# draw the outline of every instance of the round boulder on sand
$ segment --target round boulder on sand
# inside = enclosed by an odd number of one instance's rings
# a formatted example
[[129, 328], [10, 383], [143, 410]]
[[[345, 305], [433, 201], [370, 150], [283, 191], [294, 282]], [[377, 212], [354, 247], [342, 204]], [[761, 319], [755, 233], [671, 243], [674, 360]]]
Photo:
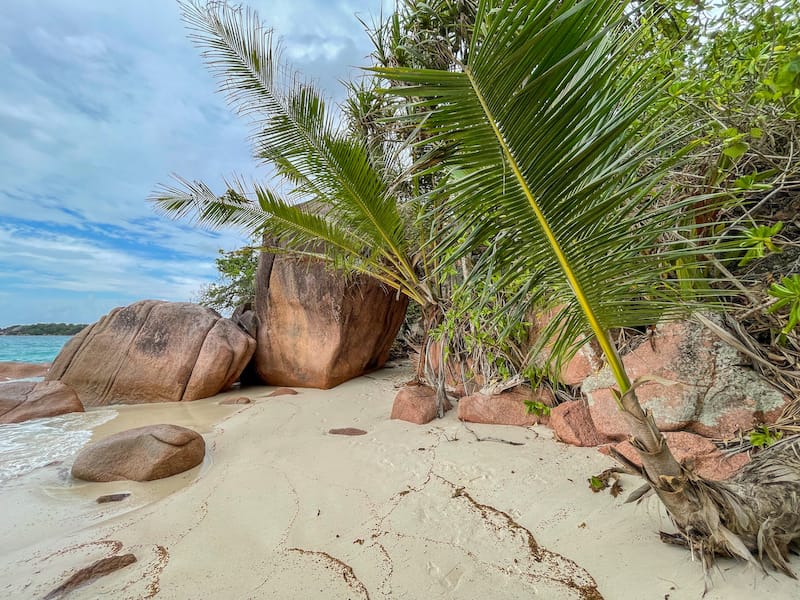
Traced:
[[[431, 387], [424, 385], [408, 384], [400, 389], [395, 398], [391, 413], [391, 419], [400, 420], [422, 425], [431, 422], [436, 416], [436, 391]], [[444, 407], [445, 411], [450, 410], [451, 405], [447, 401]]]
[[88, 445], [79, 452], [71, 471], [74, 477], [82, 480], [103, 482], [122, 480], [147, 481], [168, 477], [188, 470], [202, 463], [205, 453], [205, 442], [201, 435], [190, 429], [168, 424], [158, 424], [132, 429], [118, 433]]

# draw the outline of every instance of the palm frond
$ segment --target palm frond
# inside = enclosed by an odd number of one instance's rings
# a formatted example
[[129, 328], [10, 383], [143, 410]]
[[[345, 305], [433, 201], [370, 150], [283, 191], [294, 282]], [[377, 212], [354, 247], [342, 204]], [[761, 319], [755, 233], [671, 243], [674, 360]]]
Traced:
[[203, 51], [203, 58], [220, 83], [220, 89], [237, 112], [254, 118], [253, 144], [256, 156], [276, 168], [278, 173], [297, 185], [296, 196], [309, 194], [335, 205], [350, 224], [372, 238], [372, 243], [385, 246], [400, 256], [404, 251], [403, 226], [393, 197], [387, 194], [383, 177], [375, 168], [364, 148], [339, 132], [322, 96], [311, 84], [302, 80], [281, 60], [279, 48], [273, 41], [272, 35], [253, 10], [233, 8], [222, 1], [204, 4], [181, 3], [184, 19], [191, 31], [191, 38]]
[[[281, 199], [266, 188], [256, 186], [250, 194], [257, 202], [243, 201], [247, 194], [241, 189], [217, 198], [205, 184], [178, 179], [179, 187], [164, 186], [152, 198], [160, 210], [178, 218], [192, 216], [199, 222], [216, 227], [230, 225], [245, 229], [249, 234], [263, 232], [282, 238], [285, 248], [301, 249], [313, 240], [326, 245], [335, 256], [336, 265], [361, 271], [371, 264], [378, 279], [387, 279], [386, 270], [395, 270], [393, 287], [407, 291], [419, 285], [408, 246], [405, 225], [380, 163], [374, 160], [362, 140], [351, 139], [336, 127], [336, 119], [327, 108], [323, 96], [309, 83], [302, 80], [281, 59], [279, 46], [253, 10], [230, 7], [226, 2], [212, 1], [207, 3], [180, 2], [184, 20], [191, 31], [190, 38], [203, 50], [202, 55], [233, 108], [251, 120], [253, 127], [252, 142], [255, 156], [270, 166], [279, 178], [290, 185]], [[315, 215], [291, 205], [311, 200], [325, 206], [326, 216]]]
[[[613, 327], [647, 324], [685, 310], [695, 291], [670, 283], [676, 259], [696, 262], [715, 249], [702, 238], [702, 228], [693, 225], [696, 198], [663, 208], [651, 191], [663, 169], [647, 166], [667, 140], [662, 124], [670, 115], [652, 117], [661, 89], [642, 89], [643, 68], [634, 68], [630, 50], [637, 35], [625, 26], [624, 2], [588, 0], [567, 3], [554, 0], [481, 1], [476, 29], [463, 72], [376, 68], [378, 74], [396, 84], [389, 90], [426, 109], [426, 131], [436, 140], [451, 140], [455, 146], [444, 162], [459, 175], [446, 181], [447, 218], [456, 225], [439, 245], [451, 259], [492, 246], [477, 259], [473, 277], [483, 277], [491, 269], [497, 289], [516, 288], [519, 300], [565, 305], [564, 321], [545, 333], [559, 336], [555, 342], [562, 351], [571, 348], [580, 335], [595, 333], [624, 391], [630, 385], [620, 365], [614, 370], [616, 352], [606, 333]], [[662, 245], [672, 235], [695, 242]]]
[[335, 213], [320, 210], [319, 206], [313, 203], [294, 205], [288, 203], [272, 190], [259, 184], [252, 184], [253, 193], [248, 197], [242, 182], [228, 183], [228, 192], [218, 197], [203, 182], [194, 182], [175, 176], [178, 185], [162, 186], [151, 198], [157, 210], [175, 217], [192, 219], [197, 223], [211, 228], [234, 227], [251, 236], [266, 235], [272, 245], [266, 250], [320, 260], [339, 270], [368, 275], [420, 302], [424, 301], [419, 285], [413, 285], [381, 249], [372, 247], [369, 239], [359, 238], [358, 232], [343, 226], [332, 217]]

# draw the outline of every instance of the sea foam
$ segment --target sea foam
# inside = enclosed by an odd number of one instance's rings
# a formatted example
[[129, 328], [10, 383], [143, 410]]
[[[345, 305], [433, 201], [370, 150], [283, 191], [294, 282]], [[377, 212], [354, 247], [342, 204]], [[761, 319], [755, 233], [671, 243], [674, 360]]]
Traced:
[[16, 478], [54, 462], [72, 458], [91, 438], [93, 428], [109, 421], [117, 415], [117, 411], [110, 409], [103, 409], [87, 412], [72, 413], [51, 417], [36, 419], [20, 423], [0, 425], [0, 484]]

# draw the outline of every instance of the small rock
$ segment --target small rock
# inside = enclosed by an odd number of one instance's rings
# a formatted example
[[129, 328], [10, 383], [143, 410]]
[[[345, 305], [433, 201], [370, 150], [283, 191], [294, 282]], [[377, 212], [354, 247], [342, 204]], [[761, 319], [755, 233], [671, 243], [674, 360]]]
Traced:
[[291, 388], [287, 387], [279, 387], [266, 396], [268, 397], [275, 397], [283, 395], [297, 395], [298, 393], [297, 391]]
[[350, 427], [344, 428], [338, 428], [329, 430], [328, 433], [334, 435], [355, 436], [366, 435], [367, 432], [361, 429]]
[[553, 430], [557, 439], [568, 444], [581, 447], [599, 446], [610, 441], [598, 432], [591, 417], [587, 403], [583, 400], [577, 400], [563, 403], [553, 408], [550, 415], [549, 425]]
[[131, 496], [129, 492], [120, 493], [104, 495], [97, 498], [96, 501], [98, 504], [121, 501]]
[[19, 382], [7, 383], [0, 385], [0, 423], [17, 423], [33, 419], [58, 415], [75, 412], [84, 412], [84, 408], [75, 390], [69, 386], [57, 381], [47, 382]]
[[[422, 425], [428, 423], [436, 417], [436, 392], [431, 387], [423, 385], [407, 385], [399, 390], [395, 398], [390, 418]], [[449, 401], [445, 406], [445, 411], [451, 408]]]
[[458, 418], [464, 421], [476, 423], [527, 426], [539, 423], [547, 423], [548, 417], [529, 413], [525, 401], [538, 401], [547, 406], [553, 406], [555, 402], [552, 394], [549, 390], [541, 389], [532, 390], [525, 386], [520, 386], [492, 396], [477, 393], [460, 399], [458, 405]]
[[171, 476], [185, 471], [198, 465], [203, 461], [205, 453], [205, 442], [201, 435], [189, 429], [173, 425], [161, 424], [147, 426], [124, 431], [87, 445], [78, 454], [71, 471], [73, 477], [88, 481], [114, 481], [121, 480], [148, 481]]
[[239, 397], [227, 398], [219, 402], [220, 405], [234, 405], [249, 404], [252, 402], [250, 398], [243, 396]]
[[109, 574], [136, 562], [137, 560], [133, 554], [129, 553], [124, 555], [118, 555], [102, 559], [85, 568], [78, 571], [62, 584], [53, 590], [45, 596], [45, 600], [53, 600], [56, 598], [61, 597], [71, 592], [77, 588], [98, 578]]

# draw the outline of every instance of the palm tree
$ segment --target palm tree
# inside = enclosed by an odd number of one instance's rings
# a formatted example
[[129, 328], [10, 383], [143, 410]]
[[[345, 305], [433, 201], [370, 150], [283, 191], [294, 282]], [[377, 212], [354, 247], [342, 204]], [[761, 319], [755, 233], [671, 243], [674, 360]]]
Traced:
[[[176, 218], [189, 217], [211, 227], [236, 226], [247, 232], [268, 232], [276, 241], [287, 245], [280, 250], [319, 259], [375, 278], [424, 305], [435, 301], [413, 268], [414, 252], [405, 233], [406, 224], [399, 214], [398, 201], [389, 186], [395, 175], [392, 164], [375, 162], [365, 146], [347, 136], [327, 109], [323, 97], [312, 85], [297, 78], [280, 62], [279, 52], [254, 11], [233, 8], [221, 1], [205, 4], [179, 3], [194, 42], [204, 49], [203, 57], [220, 82], [220, 90], [227, 94], [229, 102], [240, 114], [253, 117], [255, 125], [252, 141], [256, 157], [272, 168], [287, 191], [255, 183], [248, 192], [241, 181], [232, 182], [224, 196], [215, 195], [207, 185], [177, 177], [178, 186], [164, 186], [151, 199], [158, 208]], [[314, 246], [323, 242], [324, 248]]]
[[[327, 108], [321, 94], [309, 83], [301, 80], [280, 57], [279, 49], [254, 11], [232, 7], [223, 1], [179, 2], [191, 35], [235, 111], [254, 120], [252, 140], [256, 158], [275, 170], [275, 186], [230, 181], [226, 192], [219, 196], [203, 183], [175, 177], [177, 184], [162, 186], [151, 198], [158, 209], [174, 218], [189, 218], [210, 227], [238, 227], [250, 237], [264, 235], [271, 250], [321, 260], [337, 270], [371, 276], [420, 305], [424, 333], [416, 376], [436, 388], [438, 415], [443, 416], [446, 396], [444, 364], [448, 340], [435, 341], [428, 333], [442, 321], [454, 278], [436, 269], [439, 222], [430, 218], [439, 198], [434, 188], [438, 149], [409, 147], [409, 139], [419, 138], [419, 128], [405, 128], [396, 118], [397, 105], [386, 101], [373, 78], [350, 85], [341, 120]], [[475, 14], [475, 0], [440, 1], [430, 4], [409, 0], [402, 14], [398, 12], [371, 32], [378, 64], [452, 66], [461, 55]]]
[[254, 11], [234, 8], [223, 2], [179, 3], [194, 40], [233, 108], [254, 121], [252, 141], [256, 158], [274, 169], [276, 185], [270, 186], [255, 183], [247, 189], [242, 181], [228, 182], [229, 189], [220, 197], [205, 184], [175, 176], [178, 184], [162, 186], [151, 198], [158, 209], [175, 218], [190, 218], [209, 227], [237, 227], [251, 236], [267, 235], [273, 250], [323, 261], [334, 269], [370, 276], [419, 304], [430, 328], [440, 318], [441, 306], [435, 283], [429, 282], [425, 250], [420, 240], [427, 240], [427, 232], [411, 231], [417, 223], [413, 199], [402, 195], [402, 167], [400, 153], [388, 153], [384, 145], [363, 135], [353, 135], [326, 106], [323, 96], [309, 83], [301, 80], [281, 61], [279, 49]]
[[[676, 281], [681, 265], [703, 266], [720, 249], [697, 223], [693, 211], [709, 209], [693, 197], [662, 207], [653, 189], [665, 166], [651, 167], [660, 150], [675, 141], [664, 130], [672, 115], [658, 110], [662, 89], [644, 89], [642, 57], [632, 55], [638, 33], [625, 12], [627, 3], [611, 0], [481, 0], [467, 57], [459, 70], [378, 68], [375, 73], [394, 82], [392, 92], [419, 107], [417, 122], [427, 135], [426, 144], [439, 143], [449, 146], [442, 166], [448, 171], [446, 213], [451, 228], [438, 247], [451, 261], [485, 247], [470, 276], [477, 279], [493, 272], [497, 290], [522, 277], [527, 281], [518, 295], [520, 309], [529, 301], [564, 307], [546, 332], [561, 352], [568, 352], [582, 335], [595, 336], [616, 379], [618, 404], [643, 464], [641, 475], [665, 505], [683, 540], [707, 560], [716, 553], [753, 560], [754, 553], [790, 575], [787, 552], [800, 536], [800, 444], [788, 440], [770, 460], [764, 455], [732, 481], [714, 482], [701, 479], [675, 460], [651, 415], [641, 408], [635, 393], [642, 381], [631, 382], [608, 331], [615, 327], [648, 324], [685, 315], [701, 306], [707, 308], [718, 292], [703, 282]], [[700, 268], [681, 272], [704, 273]]]

